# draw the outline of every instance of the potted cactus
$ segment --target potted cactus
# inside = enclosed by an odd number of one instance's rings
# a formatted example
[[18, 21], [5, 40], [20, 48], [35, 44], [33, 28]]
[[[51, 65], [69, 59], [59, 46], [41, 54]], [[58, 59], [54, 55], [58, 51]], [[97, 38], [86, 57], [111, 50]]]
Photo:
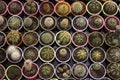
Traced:
[[15, 65], [11, 65], [9, 66], [8, 66], [5, 72], [7, 80], [21, 80], [22, 76], [21, 69], [19, 66]]
[[73, 29], [75, 29], [77, 31], [81, 32], [87, 29], [88, 25], [88, 23], [87, 18], [86, 18], [83, 16], [77, 16], [73, 18], [72, 23]]
[[52, 2], [48, 1], [43, 1], [45, 2], [40, 3], [39, 10], [40, 14], [43, 15], [53, 15], [54, 13], [54, 4]]
[[69, 3], [64, 1], [61, 1], [57, 3], [54, 8], [55, 9], [55, 13], [59, 16], [65, 16], [69, 15], [71, 11], [71, 7]]
[[96, 80], [100, 80], [105, 77], [106, 73], [106, 70], [103, 64], [99, 63], [93, 63], [95, 64], [91, 64], [89, 68], [89, 74], [92, 78]]
[[14, 63], [19, 63], [22, 59], [23, 52], [21, 48], [13, 45], [10, 45], [7, 50], [6, 52], [6, 56], [9, 62]]
[[39, 26], [39, 21], [37, 17], [33, 16], [29, 16], [25, 18], [24, 21], [24, 29], [27, 31], [32, 31], [36, 30]]
[[8, 4], [8, 13], [11, 15], [20, 15], [22, 13], [23, 9], [23, 5], [21, 1], [17, 0], [11, 0]]
[[108, 32], [107, 34], [106, 32], [105, 38], [105, 42], [107, 45], [112, 47], [119, 46], [119, 38], [117, 34], [113, 32]]
[[44, 46], [41, 48], [39, 52], [39, 56], [40, 60], [42, 60], [44, 62], [49, 62], [53, 61], [53, 60], [55, 57], [55, 51], [54, 50], [51, 46], [47, 45], [45, 46]]
[[72, 38], [72, 42], [75, 46], [79, 47], [77, 46], [81, 47], [86, 46], [88, 41], [88, 37], [86, 33], [84, 32], [75, 32], [74, 34], [73, 32]]
[[56, 40], [55, 40], [58, 46], [60, 46], [64, 47], [70, 45], [71, 41], [71, 34], [69, 32], [65, 31], [59, 31], [56, 35]]
[[87, 12], [91, 15], [96, 15], [101, 13], [102, 9], [102, 3], [100, 1], [96, 0], [90, 0], [87, 4], [86, 8]]
[[7, 35], [7, 39], [6, 37], [7, 41], [6, 39], [8, 45], [14, 45], [18, 46], [21, 45], [22, 41], [22, 35], [19, 31], [13, 30], [11, 30]]
[[54, 43], [55, 39], [55, 34], [51, 31], [43, 31], [40, 35], [40, 41], [39, 39], [40, 44], [45, 45], [52, 45]]
[[21, 29], [23, 25], [23, 21], [21, 17], [19, 16], [11, 16], [8, 20], [8, 26], [9, 30], [20, 30]]
[[38, 3], [34, 0], [26, 0], [26, 2], [24, 4], [24, 13], [27, 15], [36, 15], [38, 11]]
[[74, 49], [72, 55], [73, 60], [76, 62], [83, 62], [87, 61], [88, 57], [88, 50], [86, 48], [82, 47], [78, 47]]
[[59, 47], [58, 49], [57, 47], [56, 53], [56, 57], [57, 61], [62, 62], [68, 62], [71, 58], [71, 50], [67, 47]]
[[102, 16], [98, 15], [92, 15], [94, 16], [90, 16], [88, 20], [89, 24], [89, 28], [94, 31], [97, 30], [99, 30], [103, 28], [104, 24], [104, 18], [103, 20]]
[[79, 79], [84, 80], [84, 78], [86, 78], [88, 74], [88, 67], [83, 63], [77, 63], [73, 65], [72, 70], [73, 77], [76, 79]]
[[84, 15], [86, 12], [86, 6], [84, 2], [80, 1], [76, 1], [72, 3], [71, 8], [71, 12], [74, 16], [79, 15]]
[[3, 80], [5, 76], [5, 68], [1, 63], [0, 65], [0, 79]]
[[28, 60], [27, 59], [34, 61], [33, 62], [37, 61], [38, 57], [38, 49], [37, 48], [33, 46], [30, 46], [24, 49], [24, 53], [23, 56], [24, 60]]
[[0, 15], [6, 15], [7, 11], [8, 11], [7, 4], [5, 1], [1, 0], [0, 3]]
[[40, 66], [39, 71], [39, 76], [41, 79], [45, 79], [50, 80], [54, 75], [54, 66], [52, 64], [48, 63], [44, 63]]
[[0, 47], [3, 47], [5, 45], [6, 41], [6, 34], [5, 33], [0, 31]]
[[40, 20], [40, 25], [43, 30], [49, 30], [47, 31], [52, 30], [54, 29], [56, 25], [56, 21], [54, 17], [49, 15], [47, 15], [43, 16]]
[[90, 33], [88, 40], [89, 38], [89, 45], [93, 47], [98, 47], [102, 46], [104, 42], [104, 38], [103, 34], [97, 31], [93, 31], [95, 32]]
[[0, 17], [0, 31], [4, 31], [6, 29], [8, 25], [7, 20], [5, 17], [1, 16]]
[[103, 5], [103, 13], [107, 16], [112, 16], [117, 14], [118, 12], [118, 7], [117, 3], [113, 2], [115, 1], [110, 0], [108, 1], [106, 1]]
[[69, 78], [71, 75], [71, 66], [69, 64], [65, 63], [61, 63], [56, 66], [56, 70], [55, 73], [58, 79], [60, 79], [60, 80]]
[[28, 80], [35, 80], [35, 79], [37, 76], [39, 72], [39, 68], [37, 64], [32, 62], [31, 60], [25, 60], [24, 65], [23, 63], [22, 70], [21, 71], [23, 76]]
[[120, 60], [120, 48], [118, 47], [111, 47], [107, 50], [106, 54], [107, 52], [106, 56], [107, 60], [112, 63], [119, 62]]
[[37, 44], [39, 39], [38, 33], [34, 31], [29, 31], [25, 33], [24, 33], [22, 37], [22, 39], [23, 43], [27, 46], [33, 46]]
[[99, 47], [95, 47], [91, 49], [90, 52], [90, 60], [93, 62], [102, 62], [100, 63], [104, 62], [105, 58], [106, 58], [106, 54], [103, 48]]
[[[6, 61], [6, 52], [4, 48], [0, 48], [0, 63], [2, 63]], [[1, 79], [1, 78], [0, 77], [0, 79]]]
[[71, 27], [71, 18], [64, 16], [60, 17], [57, 19], [57, 28], [60, 30], [69, 30]]
[[120, 63], [110, 63], [107, 67], [107, 73], [110, 78], [114, 80], [119, 80], [120, 78]]
[[105, 29], [110, 32], [115, 32], [116, 28], [116, 26], [120, 24], [120, 22], [118, 18], [114, 16], [108, 16], [105, 20]]

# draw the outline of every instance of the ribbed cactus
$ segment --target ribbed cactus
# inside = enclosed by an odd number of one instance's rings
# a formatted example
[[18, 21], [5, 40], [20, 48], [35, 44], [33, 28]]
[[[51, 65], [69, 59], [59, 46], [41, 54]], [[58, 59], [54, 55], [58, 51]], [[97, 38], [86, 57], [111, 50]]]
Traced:
[[3, 16], [0, 16], [0, 26], [4, 23], [4, 19]]
[[48, 64], [44, 64], [46, 65], [42, 65], [40, 69], [41, 69], [41, 72], [43, 76], [50, 76], [52, 72], [52, 66]]
[[83, 11], [84, 7], [80, 2], [74, 2], [72, 6], [71, 7], [73, 12], [77, 14], [79, 13], [80, 15]]
[[95, 50], [91, 53], [91, 57], [95, 60], [100, 60], [102, 58], [102, 54], [99, 50]]
[[79, 28], [85, 28], [87, 23], [85, 19], [83, 18], [76, 18], [75, 21], [76, 26]]
[[24, 62], [24, 66], [25, 70], [30, 71], [32, 69], [33, 63], [31, 60], [27, 60]]
[[28, 17], [24, 19], [24, 24], [26, 27], [30, 27], [33, 23], [33, 20], [29, 17]]
[[83, 60], [87, 58], [87, 51], [84, 49], [79, 49], [76, 53], [77, 58], [81, 60]]

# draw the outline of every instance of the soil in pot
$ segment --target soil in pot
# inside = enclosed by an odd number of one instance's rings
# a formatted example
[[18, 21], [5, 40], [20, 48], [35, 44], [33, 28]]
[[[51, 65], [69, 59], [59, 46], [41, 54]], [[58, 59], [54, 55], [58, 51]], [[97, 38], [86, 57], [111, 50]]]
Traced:
[[72, 40], [74, 45], [77, 46], [84, 46], [88, 43], [87, 42], [88, 39], [86, 34], [82, 32], [77, 32], [73, 34]]
[[59, 30], [69, 30], [71, 27], [71, 19], [68, 17], [59, 17], [57, 21], [57, 26]]
[[53, 77], [54, 73], [54, 68], [52, 64], [48, 63], [45, 63], [41, 65], [39, 69], [39, 74], [40, 78], [45, 79], [49, 79]]
[[53, 13], [54, 11], [54, 5], [50, 2], [44, 2], [40, 4], [40, 9], [39, 10], [42, 15], [49, 15]]
[[4, 31], [7, 27], [7, 19], [5, 17], [1, 16], [0, 17], [0, 31]]
[[69, 60], [71, 56], [70, 57], [71, 54], [70, 49], [67, 47], [61, 47], [57, 49], [56, 54], [56, 59], [57, 57], [58, 61], [63, 62], [65, 61], [65, 62]]
[[86, 66], [84, 65], [86, 64], [80, 64], [82, 63], [78, 64], [80, 63], [76, 64], [75, 65], [73, 68], [73, 74], [76, 79], [84, 79], [87, 75], [88, 74], [87, 70], [88, 70]]
[[116, 17], [107, 17], [105, 23], [106, 24], [106, 28], [107, 28], [112, 31], [115, 31], [116, 30], [116, 26], [119, 25], [119, 19]]
[[89, 70], [90, 72], [90, 76], [95, 79], [99, 79], [104, 77], [106, 73], [104, 72], [106, 72], [104, 66], [102, 64], [98, 63], [93, 63], [95, 64], [92, 64]]
[[19, 67], [15, 65], [11, 66], [9, 66], [6, 71], [6, 72], [8, 79], [13, 80], [18, 80], [22, 77], [22, 73], [21, 72], [20, 67]]
[[[6, 59], [6, 53], [4, 49], [2, 48], [0, 48], [0, 63], [3, 63]], [[1, 79], [1, 78], [0, 77], [0, 79]]]
[[17, 30], [21, 29], [23, 22], [21, 17], [15, 16], [11, 16], [13, 17], [10, 17], [8, 21], [8, 25], [10, 30]]
[[111, 47], [107, 50], [107, 55], [106, 53], [107, 56], [107, 60], [110, 62], [114, 62], [112, 63], [116, 62], [119, 62], [120, 60], [120, 48], [118, 47]]
[[42, 61], [45, 62], [50, 62], [54, 59], [55, 53], [54, 49], [50, 46], [44, 46], [40, 49], [39, 54], [39, 56]]
[[75, 30], [82, 31], [86, 29], [88, 25], [86, 24], [88, 24], [86, 18], [82, 16], [76, 16], [78, 17], [74, 17], [73, 22], [73, 27]]
[[5, 1], [0, 1], [0, 14], [3, 14], [6, 10], [7, 7], [6, 6], [4, 2]]
[[75, 48], [75, 51], [74, 49], [72, 56], [73, 54], [73, 60], [76, 62], [82, 62], [86, 61], [88, 57], [88, 53], [86, 49], [82, 47], [77, 47], [79, 48]]
[[32, 47], [27, 47], [24, 52], [24, 59], [29, 59], [33, 61], [35, 61], [38, 57], [38, 49], [36, 47], [30, 46]]
[[69, 32], [65, 31], [59, 31], [56, 35], [56, 43], [60, 46], [68, 46], [71, 42], [71, 34]]
[[102, 5], [101, 2], [100, 2], [97, 0], [94, 0], [90, 1], [87, 5], [87, 9], [90, 14], [99, 14], [100, 13], [102, 9]]
[[5, 71], [2, 65], [0, 65], [0, 79], [4, 79], [3, 78], [5, 75]]
[[40, 43], [44, 45], [52, 45], [54, 42], [55, 37], [53, 32], [49, 31], [45, 31], [41, 33], [40, 36]]
[[38, 18], [34, 16], [28, 16], [30, 17], [26, 17], [24, 20], [24, 29], [28, 31], [32, 30], [36, 30], [38, 28], [39, 24]]
[[71, 11], [71, 7], [69, 3], [62, 1], [58, 2], [55, 6], [55, 13], [59, 16], [67, 16]]
[[119, 42], [118, 35], [117, 35], [113, 32], [108, 32], [107, 34], [106, 32], [105, 41], [108, 46], [118, 46], [119, 44]]
[[38, 42], [39, 36], [38, 38], [38, 33], [30, 31], [25, 33], [24, 33], [23, 37], [22, 40], [23, 38], [23, 43], [27, 46], [32, 46], [37, 44]]
[[78, 1], [74, 2], [71, 6], [72, 14], [75, 15], [84, 15], [86, 11], [86, 6], [84, 2], [80, 1]]
[[107, 73], [110, 78], [114, 80], [119, 80], [120, 78], [120, 63], [110, 63], [107, 67]]
[[20, 32], [12, 30], [13, 31], [10, 31], [7, 35], [7, 41], [8, 45], [15, 45], [19, 46], [22, 42], [22, 34]]
[[118, 7], [116, 3], [112, 1], [107, 1], [103, 4], [103, 8], [104, 14], [109, 15], [116, 15], [118, 11]]
[[61, 63], [63, 64], [59, 64], [56, 69], [56, 74], [59, 78], [64, 79], [70, 77], [71, 73], [71, 70], [69, 69], [71, 69], [69, 65], [70, 64]]
[[88, 23], [89, 21], [89, 27], [95, 29], [93, 30], [98, 30], [102, 28], [104, 23], [104, 21], [102, 17], [98, 15], [94, 15], [94, 16], [89, 17]]
[[104, 41], [104, 37], [102, 33], [98, 32], [92, 32], [91, 34], [90, 32], [89, 38], [89, 42], [90, 46], [94, 47], [98, 47], [103, 45]]
[[48, 16], [43, 16], [40, 21], [41, 28], [44, 30], [53, 30], [54, 29], [56, 25], [56, 21], [54, 17], [52, 16], [46, 15]]
[[33, 14], [37, 11], [38, 7], [36, 3], [35, 4], [34, 0], [33, 1], [27, 0], [27, 2], [25, 4], [24, 8], [25, 12], [29, 14]]
[[14, 15], [15, 15], [21, 12], [22, 8], [22, 6], [20, 2], [18, 1], [14, 1], [11, 3], [10, 4], [8, 7], [9, 12], [13, 14]]
[[6, 41], [6, 37], [5, 33], [1, 32], [0, 33], [0, 47], [3, 47], [5, 45]]
[[91, 61], [96, 62], [103, 62], [104, 61], [106, 57], [105, 52], [102, 48], [98, 47], [95, 48], [94, 48], [90, 51], [90, 55]]

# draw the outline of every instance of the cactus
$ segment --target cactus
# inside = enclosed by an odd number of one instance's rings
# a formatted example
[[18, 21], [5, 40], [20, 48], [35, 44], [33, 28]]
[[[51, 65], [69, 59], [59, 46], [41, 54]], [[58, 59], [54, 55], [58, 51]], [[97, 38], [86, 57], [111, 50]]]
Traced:
[[8, 34], [7, 39], [8, 37], [8, 42], [12, 44], [16, 44], [14, 45], [18, 44], [21, 38], [21, 36], [18, 31], [12, 31]]
[[100, 60], [102, 57], [102, 53], [98, 50], [96, 50], [91, 53], [91, 57], [95, 60]]
[[71, 8], [72, 8], [72, 11], [77, 14], [82, 14], [84, 7], [80, 2], [74, 2]]
[[100, 63], [94, 63], [93, 65], [93, 69], [96, 70], [100, 70], [102, 66], [101, 65]]
[[24, 24], [26, 27], [30, 27], [33, 23], [33, 20], [29, 17], [28, 17], [24, 19]]
[[45, 3], [44, 5], [43, 3], [43, 10], [47, 13], [49, 13], [51, 10], [50, 4], [49, 3]]
[[52, 34], [49, 32], [45, 32], [40, 36], [41, 42], [43, 42], [45, 44], [51, 44], [49, 43], [53, 42], [54, 39]]
[[74, 74], [76, 77], [80, 77], [80, 78], [85, 76], [86, 74], [86, 70], [85, 66], [81, 65], [76, 65], [74, 68]]
[[78, 51], [76, 53], [77, 58], [81, 60], [82, 58], [82, 60], [86, 59], [87, 55], [87, 51], [86, 50], [82, 48], [83, 49], [78, 49]]
[[44, 21], [44, 25], [48, 28], [51, 28], [54, 24], [55, 23], [52, 17], [46, 17]]
[[49, 64], [44, 64], [46, 65], [42, 65], [40, 69], [41, 70], [41, 74], [44, 76], [50, 76], [51, 74], [52, 72], [53, 74], [52, 69], [53, 69], [51, 65]]
[[60, 23], [60, 26], [65, 29], [69, 27], [69, 20], [67, 18], [63, 19]]
[[77, 27], [81, 29], [82, 28], [86, 27], [87, 22], [86, 21], [85, 19], [80, 17], [81, 18], [76, 18], [75, 23], [77, 26]]
[[4, 21], [4, 20], [3, 16], [0, 16], [0, 26], [3, 25]]
[[10, 27], [14, 29], [18, 29], [21, 25], [21, 21], [19, 17], [13, 16], [15, 17], [12, 17], [10, 18], [8, 23]]
[[69, 44], [71, 37], [70, 33], [66, 31], [61, 31], [57, 36], [57, 40], [58, 44], [62, 45], [66, 45]]
[[33, 64], [34, 63], [30, 60], [26, 60], [24, 63], [24, 66], [25, 70], [30, 71], [31, 71]]
[[52, 60], [54, 56], [54, 51], [52, 47], [48, 46], [44, 46], [41, 50], [40, 55], [43, 60], [48, 61]]
[[5, 4], [1, 1], [0, 2], [0, 14], [5, 13], [3, 12], [7, 9], [6, 8]]
[[61, 48], [59, 52], [61, 56], [65, 57], [67, 55], [68, 51], [64, 48], [62, 48], [62, 50]]

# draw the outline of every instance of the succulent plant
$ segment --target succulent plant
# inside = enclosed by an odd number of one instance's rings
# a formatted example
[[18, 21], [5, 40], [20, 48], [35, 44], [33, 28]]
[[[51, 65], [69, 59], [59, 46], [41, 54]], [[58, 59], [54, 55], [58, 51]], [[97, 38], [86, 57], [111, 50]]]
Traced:
[[63, 45], [64, 46], [70, 43], [71, 39], [71, 36], [69, 32], [65, 31], [60, 31], [57, 35], [56, 40], [57, 38], [57, 42], [59, 45]]
[[26, 60], [24, 63], [25, 70], [30, 71], [32, 69], [33, 63], [31, 60]]
[[47, 13], [49, 13], [51, 11], [51, 7], [49, 3], [44, 3], [43, 6], [43, 10]]
[[24, 19], [24, 24], [26, 27], [30, 27], [33, 23], [33, 20], [29, 17], [28, 17]]
[[0, 1], [0, 14], [4, 13], [4, 12], [6, 8], [5, 3], [4, 5], [3, 1]]
[[4, 20], [3, 16], [0, 16], [0, 26], [3, 25], [4, 21]]
[[96, 70], [100, 70], [101, 69], [101, 65], [98, 63], [94, 63], [93, 65], [93, 69]]
[[60, 26], [65, 29], [68, 28], [69, 24], [69, 20], [66, 18], [62, 19], [62, 21], [60, 22]]
[[44, 21], [44, 25], [48, 28], [51, 28], [55, 23], [53, 18], [51, 17], [46, 17]]
[[60, 54], [60, 55], [65, 57], [67, 55], [68, 51], [64, 48], [62, 48], [62, 50], [61, 48], [59, 52]]
[[44, 46], [41, 50], [40, 52], [40, 56], [42, 60], [47, 61], [51, 61], [54, 57], [54, 49], [52, 47], [48, 46]]

